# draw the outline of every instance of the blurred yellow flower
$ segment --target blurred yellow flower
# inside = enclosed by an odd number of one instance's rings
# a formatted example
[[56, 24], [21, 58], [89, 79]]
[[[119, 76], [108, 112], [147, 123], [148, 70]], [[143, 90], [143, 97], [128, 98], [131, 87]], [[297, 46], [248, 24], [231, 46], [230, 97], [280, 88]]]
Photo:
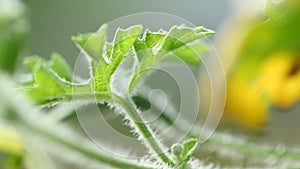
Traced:
[[278, 52], [266, 58], [258, 69], [257, 74], [252, 78], [245, 76], [245, 72], [237, 70], [228, 79], [226, 111], [244, 124], [249, 127], [260, 127], [266, 124], [269, 117], [268, 110], [270, 105], [274, 105], [281, 108], [287, 108], [295, 104], [300, 98], [300, 71], [299, 58], [290, 56], [290, 53]]
[[275, 53], [263, 63], [262, 67], [259, 74], [259, 81], [261, 81], [262, 87], [267, 94], [275, 105], [279, 107], [286, 108], [290, 107], [298, 101], [300, 97], [300, 58], [292, 57], [290, 53]]
[[299, 35], [300, 25], [300, 0], [294, 0], [274, 1], [270, 0], [253, 0], [251, 3], [246, 5], [242, 2], [238, 1], [234, 4], [236, 8], [230, 18], [225, 22], [225, 26], [218, 31], [216, 42], [217, 42], [217, 48], [224, 66], [227, 79], [227, 99], [225, 109], [225, 118], [232, 119], [245, 126], [256, 129], [260, 129], [267, 124], [270, 116], [269, 109], [272, 106], [283, 109], [288, 108], [295, 104], [300, 98], [300, 39]]

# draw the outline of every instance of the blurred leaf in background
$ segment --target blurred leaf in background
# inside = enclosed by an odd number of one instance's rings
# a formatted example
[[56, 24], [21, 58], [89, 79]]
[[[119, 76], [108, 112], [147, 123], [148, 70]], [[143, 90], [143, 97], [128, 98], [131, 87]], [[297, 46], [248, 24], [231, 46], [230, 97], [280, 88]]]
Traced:
[[[22, 3], [18, 0], [0, 0], [0, 73], [4, 72], [5, 73], [12, 74], [15, 69], [19, 54], [24, 44], [26, 35], [28, 30], [28, 26], [26, 22], [25, 13], [25, 8]], [[4, 123], [0, 121], [0, 168], [19, 168], [22, 162], [22, 158], [23, 150], [20, 139], [16, 132], [11, 127]], [[4, 110], [4, 105], [0, 104], [0, 113], [3, 113], [8, 110]]]
[[[244, 7], [239, 9], [229, 21], [227, 27], [223, 31], [223, 35], [218, 40], [218, 48], [224, 64], [227, 75], [227, 91], [226, 114], [245, 126], [256, 129], [261, 129], [269, 121], [269, 108], [272, 106], [285, 109], [290, 107], [296, 103], [300, 97], [300, 36], [299, 32], [300, 28], [300, 0], [286, 0], [281, 2], [277, 2], [269, 0], [265, 1], [264, 9], [262, 9], [263, 0], [256, 0], [250, 6], [243, 4]], [[249, 7], [246, 11], [251, 11], [246, 16], [246, 12], [241, 10]], [[250, 9], [253, 4], [257, 4], [252, 12]]]
[[21, 50], [24, 44], [26, 34], [28, 30], [28, 26], [26, 22], [25, 16], [25, 8], [22, 3], [18, 0], [0, 0], [0, 66], [1, 70], [9, 73], [13, 73], [15, 68], [16, 63]]

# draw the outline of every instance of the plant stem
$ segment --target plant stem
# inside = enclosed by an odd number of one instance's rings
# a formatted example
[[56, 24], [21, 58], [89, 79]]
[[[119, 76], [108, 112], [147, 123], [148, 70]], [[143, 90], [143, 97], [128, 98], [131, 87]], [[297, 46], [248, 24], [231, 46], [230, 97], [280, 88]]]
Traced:
[[65, 93], [60, 95], [54, 96], [56, 97], [47, 98], [43, 101], [39, 103], [39, 105], [44, 106], [49, 106], [54, 105], [58, 103], [74, 101], [88, 101], [92, 102], [99, 101], [108, 101], [112, 99], [111, 93], [107, 92], [98, 92], [92, 91], [90, 84], [72, 84], [70, 87], [65, 89]]
[[[85, 156], [86, 157], [102, 163], [122, 169], [124, 168], [137, 169], [155, 169], [158, 167], [155, 167], [116, 156], [101, 150], [101, 149], [93, 144], [82, 144], [84, 139], [76, 135], [71, 131], [65, 131], [65, 127], [60, 127], [58, 123], [49, 123], [49, 120], [45, 119], [41, 119], [39, 113], [35, 111], [31, 105], [25, 98], [19, 96], [18, 94], [11, 90], [12, 83], [5, 77], [0, 75], [0, 89], [1, 111], [0, 116], [2, 120], [4, 120], [15, 127], [21, 132], [30, 132], [34, 134], [42, 137], [59, 145], [64, 146]], [[65, 134], [72, 134], [72, 138]]]
[[[278, 158], [287, 158], [299, 160], [300, 158], [300, 152], [294, 151], [288, 149], [284, 150], [279, 150], [275, 148], [264, 147], [262, 146], [260, 147], [253, 144], [247, 143], [243, 141], [240, 139], [218, 133], [216, 133], [210, 137], [208, 141], [208, 143], [214, 144], [228, 148], [244, 154], [258, 156], [263, 157], [267, 157], [272, 156]], [[201, 139], [200, 133], [193, 129], [186, 128], [185, 126], [189, 126], [190, 125], [186, 122], [181, 120], [182, 121], [176, 121], [176, 124], [175, 121], [176, 117], [173, 117], [172, 112], [167, 112], [163, 110], [160, 110], [159, 106], [155, 104], [150, 104], [153, 106], [159, 111], [157, 112], [164, 112], [160, 114], [160, 117], [164, 119], [164, 120], [167, 124], [172, 126], [178, 131], [181, 133], [186, 134], [190, 137], [194, 138], [198, 138]], [[142, 98], [147, 100], [147, 95], [142, 93], [139, 94]], [[170, 109], [164, 109], [166, 110], [170, 110]], [[175, 110], [176, 109], [172, 109], [171, 110]]]
[[175, 162], [171, 159], [169, 154], [168, 153], [164, 151], [163, 145], [161, 144], [159, 140], [157, 140], [153, 132], [149, 126], [145, 123], [143, 119], [140, 115], [132, 100], [130, 98], [126, 99], [124, 99], [116, 95], [115, 94], [114, 99], [114, 100], [118, 102], [125, 110], [130, 118], [130, 119], [135, 126], [138, 131], [141, 135], [144, 140], [154, 152], [158, 155], [161, 160], [171, 166], [175, 166]]
[[141, 134], [141, 135], [144, 140], [155, 153], [159, 156], [162, 161], [170, 165], [170, 166], [174, 166], [175, 164], [170, 157], [170, 155], [166, 153], [163, 149], [163, 145], [156, 139], [153, 132], [148, 125], [144, 123], [144, 121], [141, 116], [140, 116], [138, 111], [134, 106], [135, 104], [130, 100], [132, 99], [124, 99], [116, 95], [111, 93], [99, 92], [92, 92], [90, 88], [89, 84], [84, 84], [82, 85], [74, 85], [73, 84], [72, 89], [68, 89], [69, 93], [64, 94], [51, 99], [51, 100], [48, 99], [43, 105], [53, 104], [58, 103], [64, 101], [71, 101], [82, 100], [86, 101], [90, 100], [101, 101], [116, 101], [124, 108], [131, 120], [134, 124], [136, 128]]
[[[283, 158], [300, 159], [300, 152], [289, 150], [288, 149], [283, 151], [273, 148], [260, 147], [249, 143], [245, 143], [237, 138], [224, 137], [219, 133], [215, 133], [208, 141], [208, 143], [219, 145], [236, 151], [244, 154], [251, 155], [260, 156], [264, 157], [271, 156], [278, 158]], [[135, 124], [143, 136], [145, 140], [164, 162], [166, 162], [172, 165], [172, 161], [168, 157], [163, 151], [159, 143], [156, 139], [152, 137], [148, 138], [149, 135], [153, 136], [153, 135], [147, 125], [139, 123], [138, 122], [141, 122], [141, 118], [135, 107], [132, 107], [133, 103], [130, 101], [119, 98], [119, 102], [126, 110], [133, 121], [137, 121]], [[62, 102], [63, 101], [81, 101], [79, 100], [90, 101], [88, 100], [107, 101], [112, 100], [112, 97], [118, 98], [118, 97], [105, 93], [100, 93], [87, 91], [88, 87], [87, 85], [85, 86], [75, 86], [76, 88], [73, 93], [66, 94], [62, 96], [57, 97], [57, 99], [53, 98], [51, 102], [47, 102], [45, 105]], [[183, 121], [174, 123], [174, 117], [172, 117], [172, 112], [163, 112], [160, 117], [164, 119], [166, 123], [175, 127], [175, 129], [184, 134], [188, 133], [188, 136], [196, 138], [200, 137], [198, 132], [194, 130], [189, 131], [188, 129], [183, 126], [189, 126]], [[147, 93], [147, 89], [146, 92], [140, 94], [141, 97], [148, 100], [146, 93]], [[160, 107], [153, 104], [153, 106], [158, 108]], [[145, 127], [146, 131], [142, 131]], [[60, 99], [64, 97], [66, 99]]]
[[49, 128], [49, 126], [45, 126], [44, 124], [35, 122], [34, 123], [30, 120], [22, 119], [20, 117], [20, 120], [18, 120], [20, 127], [25, 127], [30, 131], [36, 134], [38, 134], [53, 141], [57, 143], [65, 146], [82, 154], [87, 157], [106, 164], [122, 169], [122, 168], [143, 169], [154, 169], [154, 167], [147, 166], [147, 165], [120, 158], [121, 157], [114, 156], [108, 153], [100, 151], [99, 147], [86, 146], [76, 139], [71, 139], [59, 134], [59, 131], [54, 130], [53, 128]]
[[246, 143], [236, 138], [233, 138], [229, 136], [222, 136], [222, 134], [217, 133], [209, 139], [208, 142], [209, 143], [215, 144], [229, 148], [248, 155], [253, 155], [257, 157], [268, 157], [272, 156], [278, 158], [288, 158], [298, 160], [300, 159], [300, 153], [296, 151], [292, 151], [288, 149], [283, 150], [279, 150], [275, 148], [266, 147], [262, 146], [257, 146], [253, 144], [249, 143]]

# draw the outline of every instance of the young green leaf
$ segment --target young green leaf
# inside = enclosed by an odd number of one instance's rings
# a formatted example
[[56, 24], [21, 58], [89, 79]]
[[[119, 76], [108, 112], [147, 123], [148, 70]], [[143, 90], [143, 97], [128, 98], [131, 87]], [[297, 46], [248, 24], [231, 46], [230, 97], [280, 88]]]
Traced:
[[107, 56], [109, 60], [108, 71], [108, 75], [111, 76], [114, 72], [120, 63], [124, 58], [126, 55], [127, 51], [131, 48], [134, 43], [142, 33], [142, 26], [140, 25], [136, 25], [138, 26], [133, 26], [125, 30], [119, 29], [116, 33], [113, 44], [112, 52], [111, 56]]
[[[110, 92], [110, 81], [113, 74], [123, 59], [126, 55], [127, 51], [129, 50], [140, 35], [142, 31], [142, 25], [133, 26], [125, 30], [118, 29], [115, 35], [113, 43], [105, 43], [104, 41], [106, 36], [106, 32], [107, 26], [105, 25], [99, 29], [98, 35], [93, 35], [95, 36], [89, 34], [84, 36], [74, 37], [73, 39], [78, 46], [79, 46], [92, 58], [91, 65], [93, 72], [93, 76], [91, 80], [92, 85], [94, 91], [99, 92]], [[106, 56], [101, 55], [103, 54], [102, 50], [105, 44], [106, 50]]]
[[[182, 26], [174, 26], [170, 31], [163, 44], [162, 45], [162, 49], [160, 52], [161, 57], [172, 57], [172, 55], [168, 55], [168, 53], [172, 53], [177, 57], [181, 59], [184, 63], [195, 65], [199, 65], [201, 61], [199, 55], [202, 54], [207, 51], [203, 43], [197, 43], [196, 42], [205, 37], [214, 33], [212, 30], [207, 29], [203, 27], [190, 28]], [[196, 52], [194, 47], [198, 48], [197, 49], [197, 52], [202, 52], [200, 53], [194, 53]], [[189, 45], [194, 43], [198, 44], [196, 45], [191, 46]], [[198, 49], [205, 49], [202, 51]]]
[[186, 141], [183, 143], [183, 148], [182, 157], [184, 158], [188, 158], [195, 150], [198, 144], [198, 140], [196, 139], [190, 139]]
[[198, 141], [195, 139], [190, 139], [180, 144], [174, 144], [172, 147], [172, 155], [174, 159], [177, 163], [178, 168], [184, 168], [184, 167], [190, 159], [191, 155], [195, 150], [198, 144]]
[[72, 37], [72, 39], [78, 47], [82, 50], [86, 52], [86, 54], [92, 58], [92, 63], [96, 65], [96, 66], [100, 66], [98, 65], [101, 61], [101, 64], [105, 64], [102, 54], [103, 46], [105, 42], [107, 30], [107, 25], [105, 24], [103, 24], [100, 28], [98, 32], [94, 33], [91, 33], [83, 34]]
[[[70, 87], [70, 83], [65, 80], [65, 79], [70, 78], [68, 74], [68, 67], [65, 67], [65, 62], [59, 55], [55, 55], [50, 62], [46, 62], [46, 61], [37, 56], [30, 57], [25, 59], [24, 63], [27, 67], [32, 73], [33, 77], [33, 83], [29, 86], [25, 86], [25, 90], [29, 95], [30, 96], [39, 103], [41, 103], [64, 94]], [[64, 68], [61, 67], [63, 66]], [[67, 71], [65, 72], [62, 71]]]
[[51, 55], [51, 59], [49, 63], [49, 66], [59, 77], [64, 79], [69, 82], [72, 82], [72, 70], [68, 63], [66, 61], [60, 54], [56, 53], [55, 53]]
[[202, 28], [204, 27], [190, 28], [182, 26], [174, 26], [170, 31], [164, 42], [162, 46], [163, 52], [171, 51], [187, 45], [188, 44], [207, 36], [214, 33], [214, 32], [208, 29]]
[[[91, 98], [93, 92], [99, 93], [99, 97], [105, 96], [106, 99], [111, 93], [111, 88], [112, 84], [111, 79], [119, 65], [128, 57], [136, 57], [134, 64], [135, 68], [133, 73], [128, 80], [129, 88], [129, 93], [150, 68], [156, 64], [167, 61], [173, 61], [178, 58], [187, 64], [196, 65], [200, 64], [200, 59], [199, 55], [208, 51], [205, 44], [197, 42], [202, 38], [211, 34], [214, 32], [202, 27], [192, 28], [181, 26], [175, 26], [170, 29], [170, 32], [165, 32], [161, 30], [157, 32], [152, 32], [147, 30], [142, 34], [142, 25], [133, 26], [126, 29], [117, 29], [114, 39], [111, 43], [106, 41], [107, 25], [103, 24], [97, 33], [91, 33], [79, 35], [71, 38], [76, 44], [89, 58], [91, 73], [90, 80], [86, 86], [75, 90], [76, 91], [84, 92]], [[32, 97], [40, 102], [44, 99], [45, 103], [50, 98], [58, 98], [68, 91], [71, 94], [77, 84], [72, 81], [72, 73], [71, 69], [66, 62], [58, 54], [54, 54], [49, 62], [36, 58], [27, 59], [26, 64], [32, 71], [34, 79], [34, 83], [27, 87], [28, 91]], [[142, 35], [142, 38], [138, 38]]]
[[180, 162], [182, 154], [184, 148], [183, 148], [182, 144], [174, 144], [171, 148], [172, 153], [175, 157], [177, 162], [179, 160]]
[[133, 77], [129, 86], [129, 92], [133, 89], [137, 83], [152, 66], [159, 62], [168, 61], [176, 61], [180, 60], [187, 64], [196, 65], [200, 65], [201, 61], [199, 56], [209, 51], [205, 45], [205, 44], [199, 42], [199, 40], [205, 37], [214, 33], [214, 32], [208, 29], [202, 27], [190, 28], [182, 26], [175, 26], [171, 28], [169, 33], [161, 31], [157, 33], [153, 33], [149, 31], [145, 31], [143, 38], [138, 40], [134, 45], [139, 64], [137, 66]]
[[204, 43], [193, 43], [186, 46], [184, 46], [174, 50], [173, 51], [172, 53], [166, 53], [162, 59], [163, 62], [181, 61], [187, 64], [194, 65], [199, 65], [201, 62], [201, 60], [199, 56], [200, 54], [204, 54], [208, 52], [210, 50], [205, 46], [202, 44]]
[[[140, 134], [142, 139], [150, 149], [158, 155], [159, 160], [170, 166], [175, 167], [176, 163], [165, 150], [164, 146], [155, 136], [152, 130], [143, 120], [135, 106], [131, 98], [121, 96], [111, 89], [114, 84], [112, 81], [113, 76], [118, 78], [115, 73], [118, 67], [122, 70], [121, 62], [126, 65], [125, 59], [129, 57], [134, 61], [135, 68], [132, 75], [123, 80], [127, 81], [125, 91], [128, 84], [130, 90], [125, 92], [125, 96], [128, 96], [135, 85], [145, 74], [152, 66], [173, 57], [170, 53], [177, 55], [184, 63], [196, 65], [200, 64], [199, 54], [205, 50], [204, 44], [197, 41], [213, 32], [200, 27], [194, 29], [181, 26], [176, 26], [171, 29], [169, 33], [161, 31], [154, 33], [147, 30], [143, 35], [143, 38], [139, 38], [142, 34], [142, 26], [140, 25], [130, 27], [127, 29], [118, 29], [112, 43], [105, 41], [106, 36], [107, 26], [105, 25], [100, 28], [99, 33], [82, 35], [73, 38], [78, 47], [82, 49], [89, 58], [91, 74], [89, 82], [83, 85], [66, 81], [66, 79], [70, 79], [70, 73], [68, 68], [63, 69], [65, 62], [54, 57], [50, 63], [38, 58], [34, 58], [28, 59], [26, 63], [32, 72], [35, 81], [29, 89], [30, 93], [36, 100], [51, 101], [51, 99], [61, 99], [66, 96], [70, 100], [75, 98], [90, 100], [91, 97], [99, 101], [111, 101], [112, 97], [116, 103], [113, 103], [114, 106], [121, 106], [126, 112], [126, 116], [132, 123], [132, 127], [136, 129]], [[177, 158], [178, 165], [183, 166], [189, 161], [191, 153], [195, 148], [195, 141], [187, 141], [181, 145], [182, 149], [178, 150], [173, 149]]]

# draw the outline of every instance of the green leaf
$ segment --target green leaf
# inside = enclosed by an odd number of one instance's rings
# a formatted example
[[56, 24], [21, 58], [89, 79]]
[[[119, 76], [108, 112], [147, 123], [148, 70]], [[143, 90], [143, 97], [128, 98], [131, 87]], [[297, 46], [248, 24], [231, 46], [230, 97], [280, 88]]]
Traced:
[[[107, 30], [107, 26], [105, 23], [99, 30], [97, 34], [90, 34], [80, 35], [72, 38], [75, 43], [92, 58], [91, 62], [91, 66], [93, 74], [92, 80], [93, 90], [99, 92], [106, 91], [110, 92], [110, 81], [113, 74], [118, 66], [122, 60], [126, 55], [126, 54], [129, 49], [140, 35], [142, 31], [142, 26], [140, 25], [134, 26], [127, 29], [126, 30], [118, 29], [115, 35], [113, 43], [105, 42]], [[105, 45], [106, 52], [103, 51]], [[105, 54], [103, 57], [103, 52]]]
[[163, 39], [166, 35], [165, 35], [166, 33], [162, 30], [157, 31], [159, 32], [154, 33], [149, 30], [146, 30], [144, 36], [145, 34], [145, 42], [147, 47], [150, 48], [155, 47], [155, 45], [156, 45], [160, 46]]
[[59, 77], [64, 79], [70, 82], [72, 82], [72, 70], [68, 63], [66, 61], [60, 54], [56, 53], [54, 53], [53, 55], [52, 53], [51, 59], [49, 63], [49, 66]]
[[196, 139], [190, 139], [186, 141], [183, 143], [183, 149], [182, 156], [184, 159], [191, 155], [195, 150], [198, 144], [198, 140]]
[[204, 43], [198, 41], [205, 37], [214, 33], [214, 32], [210, 30], [203, 27], [190, 28], [182, 26], [175, 26], [170, 29], [169, 33], [161, 31], [154, 33], [147, 30], [144, 34], [142, 39], [137, 40], [134, 46], [139, 64], [136, 67], [135, 72], [129, 86], [129, 91], [131, 91], [150, 68], [156, 64], [156, 63], [169, 61], [176, 61], [180, 60], [187, 64], [196, 65], [200, 65], [201, 61], [199, 56], [209, 51], [208, 50]]
[[164, 33], [161, 31], [160, 31], [157, 33], [151, 32], [150, 30], [146, 30], [144, 34], [142, 39], [137, 40], [134, 46], [139, 62], [142, 63], [143, 59], [148, 55], [146, 54], [152, 54], [153, 50], [153, 49], [157, 49], [160, 47], [161, 43], [166, 35], [166, 33]]
[[[130, 68], [129, 74], [133, 71], [132, 75], [129, 75], [130, 78], [124, 78], [124, 80], [129, 80], [124, 83], [125, 87], [121, 90], [128, 88], [129, 93], [144, 76], [150, 68], [156, 64], [167, 61], [173, 61], [178, 57], [187, 64], [196, 65], [200, 63], [199, 55], [208, 51], [204, 44], [197, 41], [200, 39], [214, 33], [202, 27], [192, 28], [181, 26], [175, 26], [171, 28], [170, 32], [166, 32], [161, 30], [152, 33], [149, 29], [142, 33], [143, 29], [141, 25], [132, 26], [126, 29], [118, 29], [115, 34], [113, 42], [106, 42], [107, 25], [103, 24], [97, 33], [91, 33], [79, 35], [72, 38], [78, 47], [89, 57], [91, 76], [89, 82], [83, 85], [72, 82], [72, 70], [65, 60], [59, 54], [53, 54], [51, 60], [48, 62], [37, 57], [30, 58], [25, 61], [26, 65], [31, 71], [33, 75], [34, 81], [25, 85], [30, 95], [37, 100], [46, 102], [54, 98], [67, 97], [71, 99], [72, 91], [86, 94], [91, 97], [91, 92], [96, 92], [99, 97], [105, 96], [105, 99], [111, 95], [112, 80], [112, 76], [114, 75], [116, 70], [125, 59], [129, 57], [134, 57], [134, 69]], [[83, 97], [79, 95], [77, 97]]]
[[113, 44], [108, 42], [105, 44], [106, 54], [106, 56], [103, 56], [108, 60], [109, 60], [112, 54], [113, 50]]
[[108, 66], [108, 74], [111, 75], [113, 74], [117, 67], [125, 56], [130, 47], [132, 47], [135, 42], [141, 34], [142, 32], [142, 26], [140, 25], [136, 25], [138, 26], [133, 26], [125, 30], [119, 29], [117, 31], [114, 40], [113, 52], [111, 57], [108, 59], [110, 59], [110, 63]]
[[174, 144], [171, 149], [172, 149], [172, 154], [176, 156], [177, 158], [181, 158], [182, 153], [184, 148], [183, 147], [181, 144]]
[[[53, 60], [49, 62], [47, 62], [39, 57], [37, 56], [32, 56], [34, 57], [29, 57], [25, 59], [24, 63], [27, 67], [32, 73], [34, 82], [29, 86], [25, 86], [25, 89], [29, 96], [33, 98], [35, 100], [40, 103], [52, 97], [56, 97], [66, 92], [67, 90], [70, 86], [70, 84], [61, 77], [59, 75], [65, 74], [69, 74], [67, 72], [63, 72], [62, 73], [63, 69], [58, 69], [61, 65], [62, 67], [61, 62], [60, 62]], [[55, 73], [56, 72], [51, 69], [51, 67], [55, 68], [55, 70], [57, 70], [61, 71], [59, 74]], [[59, 58], [58, 55], [56, 57], [52, 57], [55, 59]], [[59, 64], [54, 64], [56, 63], [61, 63]]]
[[[169, 57], [177, 57], [183, 61], [188, 64], [197, 65], [199, 65], [201, 62], [199, 55], [204, 53], [208, 51], [204, 45], [204, 44], [199, 42], [199, 40], [209, 35], [214, 34], [214, 31], [207, 29], [203, 27], [190, 28], [182, 26], [174, 26], [170, 31], [164, 42], [162, 46], [161, 55], [165, 55], [163, 59], [166, 60], [175, 60]], [[201, 52], [199, 53], [196, 52]]]
[[213, 31], [202, 27], [191, 28], [182, 26], [174, 26], [170, 31], [162, 46], [163, 52], [170, 51], [177, 49], [188, 44], [196, 41], [214, 33]]
[[98, 32], [94, 33], [81, 34], [81, 35], [76, 36], [72, 37], [72, 39], [78, 47], [84, 51], [92, 58], [92, 62], [94, 63], [98, 63], [101, 62], [101, 64], [105, 64], [102, 54], [103, 46], [105, 42], [107, 30], [107, 25], [105, 24], [103, 24], [100, 28]]
[[204, 46], [204, 44], [202, 43], [195, 43], [181, 47], [177, 49], [174, 49], [172, 53], [167, 53], [162, 57], [161, 61], [166, 62], [173, 62], [171, 61], [183, 62], [183, 63], [197, 66], [198, 65], [201, 63], [201, 60], [199, 56], [204, 54], [208, 52], [209, 51], [208, 47]]
[[178, 168], [184, 168], [184, 167], [190, 159], [191, 155], [195, 150], [198, 144], [198, 141], [195, 139], [190, 139], [180, 144], [178, 143], [174, 144], [171, 149], [172, 156], [173, 158], [177, 163]]
[[106, 43], [106, 54], [108, 54], [107, 58], [108, 62], [107, 64], [102, 64], [97, 68], [93, 78], [92, 80], [93, 86], [94, 91], [99, 91], [97, 92], [104, 91], [110, 91], [110, 84], [111, 78], [116, 69], [124, 58], [126, 57], [129, 50], [133, 45], [140, 35], [142, 31], [142, 27], [141, 25], [137, 25], [124, 30], [120, 29], [117, 30], [114, 40], [112, 44], [108, 43]]

